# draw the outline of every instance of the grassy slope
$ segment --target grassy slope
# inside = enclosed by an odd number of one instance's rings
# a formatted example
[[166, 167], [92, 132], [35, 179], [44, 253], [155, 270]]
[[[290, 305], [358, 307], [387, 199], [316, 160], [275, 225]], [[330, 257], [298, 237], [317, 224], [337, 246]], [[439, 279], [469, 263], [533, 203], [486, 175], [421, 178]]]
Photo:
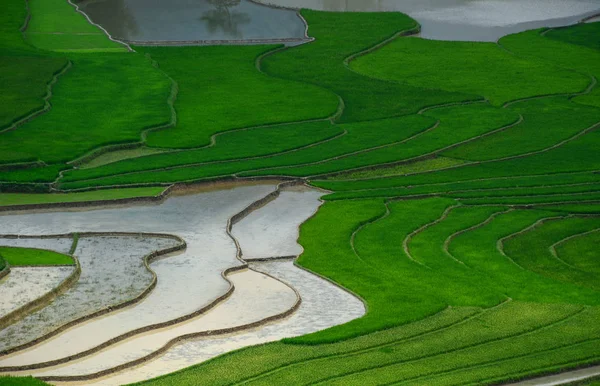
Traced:
[[556, 254], [558, 258], [573, 267], [585, 272], [600, 274], [600, 263], [597, 258], [597, 246], [600, 245], [600, 231], [596, 230], [591, 233], [588, 232], [578, 235], [569, 240], [563, 240], [563, 242], [555, 248]]
[[174, 79], [179, 86], [179, 92], [175, 106], [178, 112], [177, 126], [172, 130], [152, 133], [148, 136], [148, 145], [156, 147], [186, 148], [203, 146], [209, 143], [211, 135], [232, 129], [326, 117], [335, 113], [338, 103], [335, 95], [317, 87], [303, 83], [286, 81], [272, 78], [258, 72], [254, 64], [257, 57], [276, 48], [275, 46], [214, 46], [212, 47], [136, 47], [138, 51], [148, 54], [159, 63], [161, 69]]
[[109, 144], [140, 141], [140, 134], [143, 129], [168, 123], [170, 114], [166, 101], [170, 91], [170, 82], [140, 54], [123, 54], [69, 55], [74, 64], [68, 75], [54, 86], [51, 111], [13, 131], [1, 134], [0, 149], [0, 162], [7, 163], [40, 159], [48, 163], [56, 163], [72, 160], [99, 146]]
[[[524, 59], [507, 52], [493, 43], [432, 41], [416, 39], [399, 39], [370, 55], [361, 57], [351, 63], [353, 69], [363, 74], [383, 79], [407, 82], [411, 85], [477, 94], [488, 98], [493, 105], [500, 105], [511, 100], [534, 96], [582, 91], [590, 81], [580, 74], [548, 65], [544, 60]], [[497, 87], [500, 83], [504, 87]]]
[[364, 50], [401, 31], [406, 31], [415, 27], [415, 21], [400, 13], [371, 13], [368, 18], [358, 13], [332, 13], [303, 10], [302, 14], [308, 22], [310, 35], [316, 38], [315, 42], [267, 57], [263, 62], [263, 70], [270, 75], [319, 85], [338, 94], [345, 101], [345, 110], [339, 121], [344, 122], [378, 119], [393, 116], [414, 113], [422, 107], [437, 104], [478, 98], [472, 95], [428, 90], [404, 84], [381, 81], [357, 74], [346, 67], [344, 61], [350, 56]]
[[0, 193], [0, 206], [22, 205], [35, 204], [47, 204], [64, 202], [71, 203], [76, 202], [97, 201], [121, 199], [135, 197], [151, 197], [159, 195], [164, 189], [159, 187], [152, 187], [148, 188], [135, 188], [93, 191], [77, 193], [53, 194], [36, 194], [14, 193]]
[[0, 17], [0, 73], [11, 75], [3, 78], [0, 84], [0, 95], [2, 95], [2, 102], [0, 106], [0, 130], [9, 127], [15, 122], [31, 113], [44, 108], [44, 102], [43, 98], [46, 94], [46, 86], [51, 80], [54, 74], [60, 71], [67, 63], [67, 59], [54, 57], [45, 57], [39, 52], [24, 42], [20, 29], [26, 17], [26, 8], [23, 0], [9, 0], [3, 3], [3, 11]]
[[0, 255], [7, 261], [10, 266], [35, 266], [58, 265], [69, 265], [73, 264], [72, 258], [63, 254], [47, 250], [27, 248], [9, 247], [0, 247]]

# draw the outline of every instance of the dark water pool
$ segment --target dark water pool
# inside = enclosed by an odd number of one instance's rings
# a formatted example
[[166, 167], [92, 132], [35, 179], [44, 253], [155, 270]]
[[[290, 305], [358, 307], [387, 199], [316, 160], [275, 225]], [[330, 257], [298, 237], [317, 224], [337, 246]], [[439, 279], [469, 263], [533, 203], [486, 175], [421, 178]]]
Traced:
[[106, 29], [114, 38], [131, 42], [185, 42], [208, 43], [218, 41], [300, 40], [305, 38], [305, 24], [294, 10], [275, 8], [262, 5], [246, 0], [85, 0], [79, 3], [79, 8], [94, 21]]

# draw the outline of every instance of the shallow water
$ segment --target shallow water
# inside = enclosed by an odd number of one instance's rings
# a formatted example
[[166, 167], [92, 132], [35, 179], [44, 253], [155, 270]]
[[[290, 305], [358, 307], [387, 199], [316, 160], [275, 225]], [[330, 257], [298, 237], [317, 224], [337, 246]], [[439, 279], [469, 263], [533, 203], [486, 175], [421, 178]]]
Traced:
[[[69, 232], [74, 229], [93, 231], [112, 230], [145, 231], [178, 234], [188, 242], [187, 252], [161, 260], [151, 265], [158, 273], [159, 285], [149, 297], [136, 306], [87, 322], [34, 347], [0, 359], [0, 366], [20, 365], [60, 358], [99, 344], [133, 326], [133, 320], [142, 326], [173, 315], [172, 304], [178, 304], [179, 312], [187, 305], [197, 308], [200, 300], [214, 299], [228, 287], [218, 274], [226, 268], [238, 265], [235, 245], [225, 232], [227, 219], [251, 203], [273, 191], [274, 185], [255, 185], [185, 196], [171, 197], [164, 204], [115, 209], [102, 209], [90, 211], [0, 216], [0, 233], [44, 233], [42, 229], [53, 230], [47, 233]], [[298, 291], [302, 299], [300, 307], [290, 316], [253, 329], [184, 342], [171, 348], [164, 354], [151, 361], [113, 376], [97, 380], [101, 384], [112, 385], [146, 379], [177, 370], [238, 348], [313, 332], [350, 321], [365, 314], [365, 307], [359, 299], [327, 281], [294, 266], [291, 261], [275, 261], [266, 263], [251, 263], [252, 271], [243, 271], [229, 276], [237, 287], [232, 296], [205, 314], [173, 326], [137, 335], [90, 356], [59, 366], [17, 373], [21, 375], [83, 375], [111, 368], [151, 353], [172, 339], [185, 334], [246, 324], [289, 309], [296, 303], [296, 295], [289, 285]], [[282, 192], [277, 199], [249, 215], [250, 220], [256, 214], [261, 218], [275, 220], [274, 224], [264, 224], [285, 229], [293, 235], [281, 234], [281, 247], [276, 244], [277, 237], [272, 237], [272, 249], [287, 251], [292, 244], [296, 247], [297, 227], [316, 210], [322, 193], [305, 188], [295, 188]], [[159, 296], [147, 303], [158, 292]], [[88, 380], [81, 384], [94, 384]], [[272, 278], [257, 272], [269, 274]]]
[[56, 287], [68, 277], [73, 271], [75, 267], [12, 267], [9, 275], [0, 281], [0, 313], [1, 317], [23, 306], [44, 295]]
[[188, 334], [233, 327], [259, 321], [267, 317], [282, 313], [293, 307], [297, 300], [295, 292], [288, 286], [268, 276], [249, 270], [233, 274], [229, 277], [236, 287], [233, 295], [220, 305], [206, 314], [181, 324], [144, 334], [111, 347], [99, 353], [70, 364], [34, 373], [36, 376], [89, 374], [111, 368], [139, 358], [159, 349], [173, 339]]
[[78, 5], [95, 23], [100, 24], [115, 38], [127, 41], [144, 42], [186, 41], [252, 40], [257, 39], [288, 39], [292, 38], [303, 39], [305, 35], [305, 25], [294, 10], [267, 7], [247, 0], [85, 0]]
[[0, 233], [17, 234], [50, 234], [80, 231], [132, 231], [165, 233], [178, 235], [188, 242], [186, 251], [174, 257], [157, 261], [151, 266], [158, 276], [157, 286], [146, 298], [136, 305], [76, 326], [30, 349], [0, 359], [0, 366], [35, 363], [64, 357], [98, 345], [112, 338], [137, 328], [187, 315], [209, 304], [228, 289], [229, 285], [221, 276], [221, 272], [230, 267], [239, 266], [235, 245], [225, 232], [227, 219], [274, 189], [274, 185], [256, 185], [186, 196], [172, 197], [160, 205], [136, 206], [124, 208], [66, 212], [21, 214], [0, 216]]
[[275, 341], [288, 337], [303, 335], [348, 322], [364, 315], [365, 309], [361, 301], [333, 284], [294, 266], [292, 262], [287, 261], [283, 262], [274, 261], [263, 263], [251, 263], [252, 269], [264, 272], [286, 282], [298, 291], [302, 299], [302, 303], [297, 311], [286, 319], [275, 322], [240, 333], [185, 342], [171, 348], [168, 352], [154, 360], [129, 370], [94, 381], [59, 383], [69, 385], [112, 385], [123, 384], [145, 380], [199, 363], [220, 355], [243, 347]]
[[303, 188], [293, 188], [295, 189], [282, 191], [278, 198], [243, 219], [233, 226], [232, 233], [240, 245], [244, 259], [266, 258], [288, 256], [297, 256], [302, 252], [302, 248], [297, 242], [299, 234], [299, 226], [318, 209], [320, 203], [319, 198], [324, 194], [313, 189]]
[[79, 260], [81, 268], [80, 280], [46, 307], [26, 317], [20, 321], [0, 331], [0, 350], [23, 344], [44, 335], [69, 322], [110, 306], [114, 306], [138, 296], [151, 284], [152, 276], [143, 263], [143, 258], [154, 251], [171, 247], [178, 244], [177, 240], [162, 238], [136, 237], [121, 236], [117, 237], [95, 236], [93, 237], [80, 237], [75, 254]]
[[505, 35], [535, 28], [560, 26], [574, 24], [584, 18], [600, 11], [600, 0], [479, 0], [256, 0], [261, 2], [280, 6], [342, 12], [347, 11], [379, 12], [396, 11], [406, 13], [418, 21], [422, 26], [421, 36], [428, 39], [445, 40], [495, 41]]

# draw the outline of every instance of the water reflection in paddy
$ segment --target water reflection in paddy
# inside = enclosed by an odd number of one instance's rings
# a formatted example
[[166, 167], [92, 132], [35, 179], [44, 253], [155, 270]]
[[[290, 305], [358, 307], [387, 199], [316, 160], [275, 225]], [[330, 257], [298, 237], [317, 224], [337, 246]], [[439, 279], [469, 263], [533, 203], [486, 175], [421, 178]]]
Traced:
[[341, 12], [349, 11], [366, 12], [379, 12], [396, 11], [406, 13], [421, 23], [422, 27], [421, 36], [429, 39], [450, 40], [494, 41], [502, 36], [534, 28], [563, 26], [576, 23], [585, 17], [600, 12], [600, 0], [489, 0], [257, 0], [257, 1], [283, 7], [302, 8]]
[[139, 42], [192, 41], [286, 39], [301, 39], [305, 37], [305, 25], [294, 10], [273, 8], [254, 3], [248, 0], [85, 0], [78, 5], [93, 21], [101, 25], [116, 39]]

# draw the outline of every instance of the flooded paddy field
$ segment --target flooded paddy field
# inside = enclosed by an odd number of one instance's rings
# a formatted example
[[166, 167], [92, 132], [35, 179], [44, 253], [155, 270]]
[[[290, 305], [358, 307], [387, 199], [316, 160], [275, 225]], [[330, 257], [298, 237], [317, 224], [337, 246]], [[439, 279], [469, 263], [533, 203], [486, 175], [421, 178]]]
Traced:
[[[141, 302], [74, 326], [32, 347], [0, 357], [0, 367], [12, 374], [29, 374], [44, 378], [92, 376], [86, 384], [97, 381], [108, 384], [145, 379], [173, 371], [241, 347], [301, 335], [347, 322], [365, 314], [365, 306], [355, 296], [321, 278], [298, 268], [290, 260], [251, 264], [250, 268], [221, 277], [221, 273], [229, 268], [242, 266], [234, 240], [226, 232], [228, 219], [276, 190], [276, 184], [262, 184], [171, 197], [162, 204], [121, 208], [100, 208], [62, 212], [10, 214], [3, 216], [0, 231], [7, 234], [55, 234], [71, 232], [149, 232], [176, 235], [186, 241], [187, 250], [159, 259], [150, 266], [158, 276], [157, 286]], [[87, 289], [51, 305], [2, 331], [0, 341], [5, 349], [22, 343], [22, 337], [33, 338], [32, 331], [39, 335], [41, 321], [55, 320], [61, 309], [71, 309], [64, 316], [71, 319], [77, 310], [97, 308], [113, 293], [130, 295], [148, 286], [150, 276], [142, 263], [142, 257], [155, 250], [173, 246], [176, 240], [137, 236], [121, 236], [89, 237], [80, 237], [75, 254], [81, 260], [82, 276], [78, 285]], [[299, 226], [319, 208], [322, 192], [304, 187], [292, 187], [285, 190], [235, 224], [231, 233], [239, 242], [242, 256], [274, 257], [299, 254], [303, 250], [297, 243]], [[233, 292], [208, 310], [190, 318], [184, 318], [205, 307], [227, 292], [231, 284]], [[20, 366], [42, 367], [16, 372], [10, 369]], [[115, 376], [105, 376], [119, 366], [126, 368]], [[146, 326], [167, 323], [164, 327], [142, 331]], [[144, 363], [129, 370], [129, 364], [139, 360]], [[189, 337], [173, 345], [182, 335]], [[114, 280], [121, 283], [121, 289], [116, 288]], [[252, 249], [256, 243], [265, 247]]]
[[213, 41], [253, 41], [294, 39], [301, 40], [305, 38], [305, 24], [294, 10], [269, 7], [246, 0], [173, 0], [169, 1], [153, 0], [85, 0], [77, 5], [95, 22], [104, 28], [116, 39], [143, 44], [151, 42], [158, 44], [168, 42], [209, 43]]
[[[9, 275], [0, 281], [0, 290], [2, 294], [0, 298], [0, 317], [8, 314], [20, 308], [44, 295], [55, 288], [67, 278], [73, 271], [75, 267], [56, 266], [58, 267], [12, 267]], [[5, 344], [5, 339], [0, 337], [0, 344]], [[3, 335], [6, 329], [0, 331], [0, 335]], [[23, 336], [24, 339], [29, 339], [29, 336]]]
[[75, 285], [43, 309], [0, 331], [0, 351], [27, 343], [44, 335], [76, 319], [81, 318], [108, 307], [113, 307], [141, 295], [152, 283], [153, 275], [145, 268], [144, 257], [152, 252], [175, 246], [177, 242], [171, 239], [144, 237], [129, 237], [98, 236], [94, 237], [83, 237], [79, 240], [75, 253], [81, 267], [81, 273], [79, 279]]
[[304, 187], [294, 187], [282, 191], [278, 198], [259, 210], [253, 212], [235, 225], [232, 230], [232, 234], [238, 241], [242, 250], [244, 259], [262, 259], [267, 258], [297, 256], [302, 252], [302, 247], [296, 242], [299, 235], [298, 225], [302, 223], [317, 210], [320, 203], [318, 199], [324, 193]]
[[[170, 348], [166, 353], [146, 363], [112, 375], [82, 382], [58, 382], [58, 384], [73, 385], [115, 385], [141, 381], [179, 370], [205, 361], [220, 355], [243, 347], [275, 341], [285, 338], [304, 335], [348, 322], [364, 315], [366, 311], [364, 305], [359, 299], [333, 284], [295, 266], [289, 261], [270, 261], [250, 264], [253, 270], [266, 273], [283, 281], [298, 291], [302, 301], [298, 309], [287, 318], [234, 334], [194, 339], [182, 342]], [[55, 376], [73, 373], [79, 362], [72, 365], [27, 373], [37, 376]]]
[[404, 12], [416, 20], [422, 25], [421, 37], [436, 40], [495, 41], [505, 35], [536, 28], [564, 26], [574, 24], [585, 18], [600, 12], [600, 0], [574, 0], [570, 1], [552, 0], [532, 0], [528, 1], [512, 0], [480, 0], [476, 1], [466, 0], [256, 0], [262, 3], [283, 7], [311, 9], [338, 12]]

